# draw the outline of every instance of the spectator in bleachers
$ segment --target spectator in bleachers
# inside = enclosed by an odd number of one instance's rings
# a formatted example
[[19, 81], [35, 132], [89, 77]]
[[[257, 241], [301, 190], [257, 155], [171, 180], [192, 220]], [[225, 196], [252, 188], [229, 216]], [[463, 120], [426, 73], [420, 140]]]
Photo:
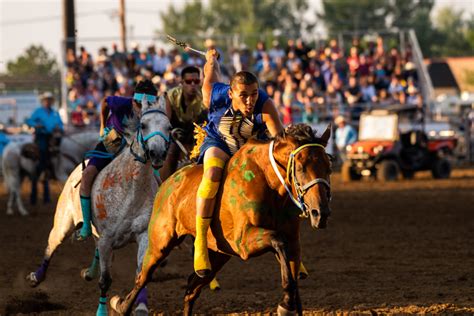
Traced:
[[[354, 118], [353, 111], [360, 111], [359, 103], [378, 103], [383, 106], [396, 102], [404, 104], [416, 102], [419, 93], [409, 93], [408, 87], [412, 86], [419, 90], [415, 65], [412, 60], [411, 48], [406, 46], [402, 49], [395, 46], [386, 52], [384, 39], [380, 37], [375, 41], [367, 41], [355, 38], [350, 42], [347, 51], [343, 50], [336, 39], [332, 39], [325, 45], [312, 46], [304, 43], [302, 39], [288, 39], [285, 45], [280, 46], [278, 39], [273, 40], [271, 49], [267, 50], [263, 41], [258, 43], [255, 51], [250, 51], [244, 42], [230, 51], [228, 66], [224, 61], [225, 54], [220, 50], [220, 62], [224, 80], [239, 70], [254, 70], [263, 86], [272, 92], [273, 99], [283, 116], [286, 124], [302, 120], [306, 122], [317, 120], [332, 119], [339, 114], [346, 113]], [[147, 78], [151, 79], [159, 91], [163, 92], [177, 85], [180, 80], [179, 75], [182, 68], [188, 65], [202, 66], [204, 59], [200, 55], [175, 48], [169, 51], [162, 49], [155, 50], [155, 45], [148, 46], [145, 51], [140, 51], [139, 46], [135, 43], [131, 52], [120, 52], [114, 43], [109, 56], [106, 49], [102, 48], [95, 59], [83, 46], [77, 58], [72, 51], [68, 54], [67, 61], [66, 83], [69, 89], [68, 98], [70, 109], [75, 109], [79, 104], [84, 109], [89, 100], [96, 102], [103, 96], [112, 95], [129, 96], [136, 81]], [[207, 39], [204, 43], [207, 49], [215, 46], [214, 41]]]
[[335, 120], [337, 127], [335, 135], [335, 143], [339, 154], [342, 161], [346, 161], [346, 147], [353, 143], [357, 140], [357, 133], [353, 127], [347, 123], [345, 117], [341, 115], [338, 115]]

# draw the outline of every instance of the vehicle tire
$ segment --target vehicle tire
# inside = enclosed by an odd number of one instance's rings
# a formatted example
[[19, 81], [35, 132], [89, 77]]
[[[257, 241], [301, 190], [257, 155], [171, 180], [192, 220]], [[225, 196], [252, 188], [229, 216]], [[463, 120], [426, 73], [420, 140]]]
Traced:
[[409, 180], [414, 178], [414, 176], [415, 172], [411, 170], [403, 170], [402, 168], [401, 173], [404, 179]]
[[383, 181], [393, 181], [397, 180], [400, 170], [398, 165], [396, 161], [392, 160], [384, 160], [378, 164], [377, 172], [376, 176], [378, 180]]
[[351, 162], [344, 162], [341, 169], [341, 173], [343, 182], [348, 182], [358, 180], [360, 180], [362, 176], [356, 172], [355, 171], [352, 167], [350, 163]]
[[451, 164], [448, 160], [443, 158], [438, 158], [434, 163], [432, 167], [432, 172], [433, 178], [438, 179], [446, 179], [450, 177], [451, 169]]

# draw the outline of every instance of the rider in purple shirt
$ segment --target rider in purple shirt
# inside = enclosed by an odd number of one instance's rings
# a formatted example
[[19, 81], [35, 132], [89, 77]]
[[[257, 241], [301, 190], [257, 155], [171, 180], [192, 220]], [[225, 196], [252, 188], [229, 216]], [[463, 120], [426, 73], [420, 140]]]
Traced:
[[101, 121], [100, 134], [100, 141], [95, 149], [96, 155], [91, 158], [87, 166], [83, 171], [80, 188], [80, 199], [83, 218], [83, 226], [76, 234], [77, 240], [84, 240], [92, 234], [91, 225], [91, 203], [90, 198], [92, 186], [95, 178], [99, 172], [113, 160], [114, 156], [118, 154], [123, 147], [124, 141], [122, 136], [127, 119], [141, 114], [141, 101], [144, 94], [149, 102], [155, 102], [157, 93], [157, 90], [154, 85], [149, 79], [136, 83], [134, 98], [129, 98], [117, 96], [111, 96], [107, 97], [102, 101], [100, 123]]

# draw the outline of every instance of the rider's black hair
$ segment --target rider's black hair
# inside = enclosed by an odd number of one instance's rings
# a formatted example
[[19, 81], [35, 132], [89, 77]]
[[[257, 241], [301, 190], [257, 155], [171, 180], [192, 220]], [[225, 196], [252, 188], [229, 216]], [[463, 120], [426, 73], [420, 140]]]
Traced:
[[150, 95], [156, 96], [158, 92], [155, 86], [151, 80], [146, 79], [138, 82], [135, 87], [135, 92], [138, 93], [144, 93]]
[[188, 66], [184, 68], [183, 68], [181, 72], [181, 78], [184, 78], [185, 75], [189, 73], [195, 73], [199, 75], [200, 75], [200, 69], [198, 67], [194, 66]]

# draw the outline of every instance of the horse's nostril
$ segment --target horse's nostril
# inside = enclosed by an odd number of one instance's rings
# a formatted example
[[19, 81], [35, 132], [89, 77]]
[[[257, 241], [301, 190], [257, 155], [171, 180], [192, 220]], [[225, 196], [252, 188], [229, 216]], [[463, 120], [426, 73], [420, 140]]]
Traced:
[[156, 151], [155, 150], [151, 150], [149, 151], [150, 157], [154, 158], [156, 155]]

